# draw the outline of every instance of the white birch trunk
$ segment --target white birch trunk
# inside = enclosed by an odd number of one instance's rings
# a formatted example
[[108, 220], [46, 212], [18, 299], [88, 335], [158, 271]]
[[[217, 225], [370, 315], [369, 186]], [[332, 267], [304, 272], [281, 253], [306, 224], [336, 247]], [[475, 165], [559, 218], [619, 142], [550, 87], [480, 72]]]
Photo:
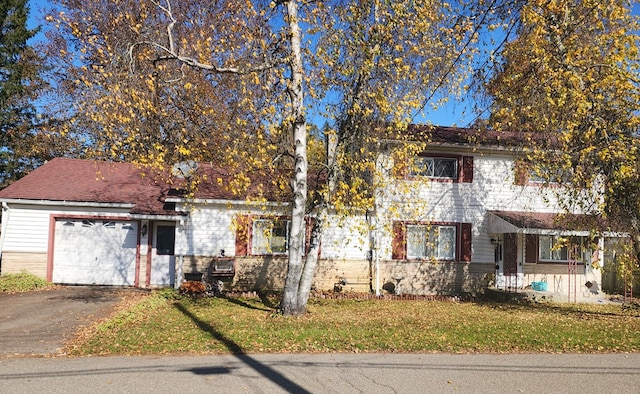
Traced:
[[314, 276], [316, 270], [319, 253], [319, 249], [321, 242], [322, 231], [325, 218], [326, 218], [326, 208], [323, 207], [320, 213], [314, 222], [311, 233], [309, 249], [307, 253], [298, 291], [297, 308], [300, 314], [306, 312], [306, 306], [309, 298]]
[[292, 105], [292, 124], [295, 149], [295, 171], [293, 183], [293, 194], [289, 247], [289, 262], [282, 302], [280, 306], [281, 312], [285, 315], [297, 315], [304, 312], [304, 306], [301, 312], [298, 300], [298, 295], [300, 287], [300, 281], [303, 270], [303, 260], [305, 245], [305, 212], [307, 200], [307, 142], [306, 117], [304, 112], [303, 71], [303, 66], [301, 48], [301, 35], [298, 17], [298, 5], [296, 1], [291, 0], [286, 2], [291, 50], [291, 85], [288, 89]]

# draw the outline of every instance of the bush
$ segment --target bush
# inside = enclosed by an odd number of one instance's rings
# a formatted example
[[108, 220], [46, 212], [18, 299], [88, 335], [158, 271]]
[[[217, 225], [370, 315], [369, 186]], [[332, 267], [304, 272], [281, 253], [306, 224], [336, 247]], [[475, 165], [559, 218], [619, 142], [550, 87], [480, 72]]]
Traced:
[[22, 272], [17, 274], [7, 274], [0, 276], [0, 292], [24, 292], [52, 287], [53, 285], [45, 280], [27, 272]]

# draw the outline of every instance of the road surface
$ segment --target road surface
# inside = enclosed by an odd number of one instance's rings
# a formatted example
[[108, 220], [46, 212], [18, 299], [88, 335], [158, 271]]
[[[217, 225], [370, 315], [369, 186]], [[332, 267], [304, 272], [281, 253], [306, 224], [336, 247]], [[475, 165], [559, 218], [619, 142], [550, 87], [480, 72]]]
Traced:
[[37, 358], [16, 357], [0, 358], [0, 393], [277, 393], [561, 393], [640, 393], [640, 354], [566, 354], [560, 355], [538, 354], [485, 355], [417, 354], [281, 354], [249, 355], [241, 354], [217, 356], [155, 356], [67, 358], [63, 357]]

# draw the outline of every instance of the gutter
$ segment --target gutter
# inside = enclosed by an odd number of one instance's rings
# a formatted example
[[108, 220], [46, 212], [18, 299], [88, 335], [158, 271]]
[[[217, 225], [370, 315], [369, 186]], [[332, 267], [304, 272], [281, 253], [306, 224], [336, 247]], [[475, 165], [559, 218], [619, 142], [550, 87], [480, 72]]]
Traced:
[[88, 202], [75, 201], [57, 200], [40, 200], [18, 199], [0, 199], [4, 208], [4, 205], [8, 203], [17, 204], [31, 205], [42, 206], [62, 206], [85, 207], [119, 208], [133, 208], [136, 204], [128, 203], [110, 203]]
[[207, 204], [230, 205], [237, 206], [241, 205], [256, 206], [270, 206], [285, 207], [290, 205], [290, 202], [257, 201], [235, 200], [213, 199], [199, 198], [191, 199], [172, 197], [170, 198], [165, 198], [165, 202], [175, 203], [196, 204]]
[[2, 254], [4, 247], [4, 243], [6, 234], [6, 230], [8, 225], [10, 213], [10, 208], [6, 202], [2, 202], [2, 218], [0, 234], [0, 267], [1, 269]]
[[186, 212], [185, 215], [170, 215], [148, 214], [130, 214], [129, 217], [135, 220], [155, 220], [176, 221], [180, 221], [184, 219], [186, 215]]

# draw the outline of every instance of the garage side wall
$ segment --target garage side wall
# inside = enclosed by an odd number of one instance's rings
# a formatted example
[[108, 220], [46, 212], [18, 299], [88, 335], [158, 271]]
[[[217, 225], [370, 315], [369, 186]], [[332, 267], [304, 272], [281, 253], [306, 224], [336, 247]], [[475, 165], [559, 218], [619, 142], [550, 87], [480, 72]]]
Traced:
[[47, 271], [47, 253], [11, 252], [4, 252], [2, 255], [2, 262], [0, 266], [1, 268], [0, 274], [15, 274], [25, 271], [43, 279], [46, 279]]

